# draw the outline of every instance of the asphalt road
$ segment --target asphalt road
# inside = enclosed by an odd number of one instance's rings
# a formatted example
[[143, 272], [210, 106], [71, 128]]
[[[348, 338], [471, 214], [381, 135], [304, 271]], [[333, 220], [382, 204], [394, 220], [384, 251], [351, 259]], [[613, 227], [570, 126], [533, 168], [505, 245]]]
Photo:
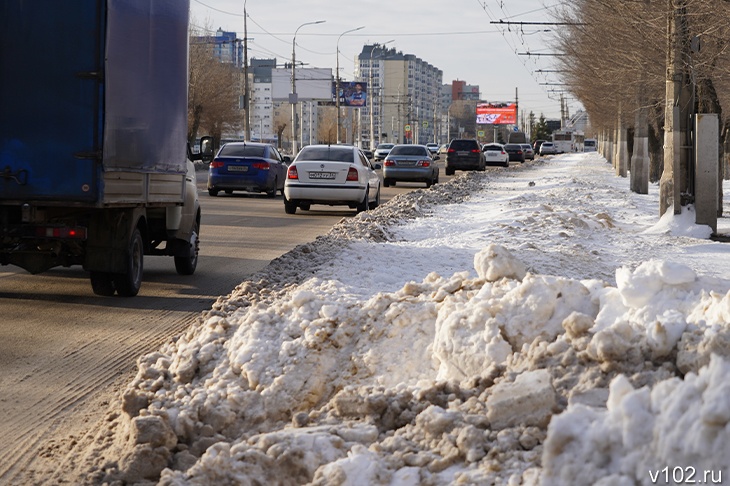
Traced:
[[[225, 296], [245, 279], [300, 243], [311, 241], [341, 219], [356, 215], [352, 209], [320, 206], [292, 215], [285, 214], [281, 194], [274, 199], [259, 195], [237, 193], [210, 198], [205, 189], [206, 172], [198, 172], [198, 186], [203, 214], [201, 230], [201, 253], [198, 268], [193, 276], [178, 276], [171, 257], [145, 257], [143, 284], [139, 295], [133, 298], [101, 297], [93, 295], [86, 271], [79, 268], [55, 269], [40, 275], [32, 275], [14, 267], [0, 267], [0, 385], [0, 457], [0, 484], [52, 484], [63, 481], [57, 475], [68, 463], [73, 451], [90, 441], [96, 426], [126, 384], [134, 377], [137, 357], [153, 351], [186, 328], [221, 295]], [[424, 184], [399, 184], [394, 188], [383, 188], [381, 200], [384, 204], [396, 194], [423, 188]], [[441, 182], [448, 180], [441, 172]]]

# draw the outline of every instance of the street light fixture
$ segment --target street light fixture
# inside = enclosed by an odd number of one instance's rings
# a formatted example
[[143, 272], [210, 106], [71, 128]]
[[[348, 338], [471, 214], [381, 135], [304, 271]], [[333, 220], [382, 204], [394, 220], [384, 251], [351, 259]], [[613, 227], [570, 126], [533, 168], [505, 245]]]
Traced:
[[296, 90], [296, 79], [295, 70], [296, 62], [295, 53], [296, 37], [298, 30], [304, 26], [324, 23], [326, 20], [320, 20], [301, 24], [295, 31], [292, 44], [292, 66], [291, 68], [292, 72], [291, 79], [292, 93], [289, 100], [292, 106], [292, 156], [296, 156], [298, 150], [297, 143], [297, 126], [296, 107], [298, 100]]
[[348, 33], [360, 30], [364, 28], [364, 26], [360, 26], [360, 27], [353, 29], [348, 30], [339, 35], [337, 42], [336, 57], [336, 99], [337, 121], [337, 143], [340, 144], [340, 125], [341, 121], [340, 104], [340, 98], [339, 55], [339, 42], [342, 36]]
[[[370, 100], [370, 147], [371, 151], [375, 151], [374, 123], [374, 93], [375, 95], [373, 76], [373, 55], [375, 51], [376, 44], [374, 44], [371, 53], [370, 57], [369, 74], [369, 88], [370, 92], [369, 96]], [[394, 42], [394, 40], [390, 40], [380, 45], [381, 50], [388, 44]]]

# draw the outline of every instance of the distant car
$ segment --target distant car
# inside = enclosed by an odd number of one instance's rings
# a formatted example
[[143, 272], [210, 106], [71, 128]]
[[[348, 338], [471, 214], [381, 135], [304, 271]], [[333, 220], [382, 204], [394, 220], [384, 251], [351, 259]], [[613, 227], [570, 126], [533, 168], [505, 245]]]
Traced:
[[522, 145], [515, 143], [509, 143], [504, 146], [504, 150], [509, 156], [509, 160], [513, 160], [521, 163], [525, 161], [525, 153], [522, 149]]
[[546, 140], [538, 139], [533, 142], [533, 149], [535, 153], [535, 154], [539, 154], [541, 152], [539, 151], [541, 146]]
[[456, 170], [473, 170], [484, 171], [486, 164], [485, 157], [477, 140], [473, 139], [455, 139], [450, 142], [446, 157], [445, 175], [453, 175]]
[[371, 160], [373, 159], [374, 155], [372, 151], [368, 149], [361, 149], [361, 150], [366, 157]]
[[534, 159], [534, 157], [535, 153], [531, 145], [526, 143], [524, 144], [520, 144], [522, 148], [525, 155], [525, 159], [535, 160]]
[[395, 145], [386, 157], [383, 166], [383, 183], [385, 187], [395, 186], [397, 181], [414, 182], [425, 182], [427, 188], [439, 182], [439, 169], [436, 163], [439, 159], [439, 155], [433, 155], [429, 150], [427, 146], [411, 144]]
[[557, 149], [553, 142], [548, 142], [546, 141], [541, 144], [539, 151], [540, 155], [554, 155], [558, 153]]
[[293, 162], [289, 165], [284, 190], [284, 206], [286, 214], [295, 214], [297, 208], [308, 211], [313, 203], [332, 206], [345, 205], [360, 212], [376, 208], [380, 203], [381, 181], [375, 170], [381, 168], [379, 163], [373, 166], [364, 154], [356, 147], [344, 145], [311, 145], [303, 147]]
[[443, 155], [445, 156], [448, 151], [449, 144], [442, 144], [439, 148], [438, 153], [439, 155]]
[[374, 156], [376, 162], [381, 161], [385, 159], [389, 152], [395, 145], [391, 143], [382, 143], [377, 146], [375, 151]]
[[505, 167], [509, 167], [509, 155], [506, 151], [504, 145], [497, 143], [491, 143], [489, 144], [485, 144], [482, 149], [485, 159], [486, 163], [492, 165], [500, 165]]
[[437, 154], [439, 149], [439, 145], [436, 143], [427, 143], [426, 146], [432, 155], [433, 154]]
[[583, 151], [586, 152], [593, 152], [597, 151], [597, 141], [594, 139], [585, 139], [584, 142], [583, 147]]
[[287, 156], [282, 156], [273, 145], [264, 143], [246, 142], [230, 142], [223, 145], [209, 165], [207, 188], [210, 196], [217, 196], [221, 190], [230, 195], [234, 191], [265, 192], [268, 197], [275, 197], [277, 191], [284, 192], [284, 185], [286, 178], [287, 164], [291, 159]]

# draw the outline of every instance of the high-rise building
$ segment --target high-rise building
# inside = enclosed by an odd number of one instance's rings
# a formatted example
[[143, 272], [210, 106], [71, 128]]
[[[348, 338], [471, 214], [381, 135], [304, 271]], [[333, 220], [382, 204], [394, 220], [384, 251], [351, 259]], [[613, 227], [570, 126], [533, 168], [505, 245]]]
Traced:
[[[360, 121], [359, 140], [353, 142], [364, 148], [368, 148], [381, 142], [426, 144], [430, 142], [439, 141], [440, 123], [441, 92], [443, 72], [415, 55], [402, 53], [393, 48], [389, 49], [377, 44], [364, 46], [357, 59], [356, 80], [367, 84], [368, 98], [365, 108], [358, 108]], [[370, 131], [371, 121], [373, 126], [373, 139], [371, 144]]]

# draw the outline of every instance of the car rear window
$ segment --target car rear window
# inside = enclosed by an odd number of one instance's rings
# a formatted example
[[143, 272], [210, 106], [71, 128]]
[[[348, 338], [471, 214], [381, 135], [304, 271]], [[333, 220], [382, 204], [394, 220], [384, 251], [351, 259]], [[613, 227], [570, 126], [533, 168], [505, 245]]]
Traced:
[[504, 146], [506, 150], [521, 150], [522, 147], [520, 145], [512, 144], [508, 144]]
[[354, 161], [353, 150], [348, 148], [328, 147], [306, 147], [297, 155], [297, 161], [325, 161], [338, 162], [353, 163]]
[[423, 147], [415, 146], [404, 145], [400, 146], [396, 146], [390, 151], [389, 155], [419, 156], [424, 155], [428, 155], [428, 150]]
[[474, 140], [453, 140], [450, 145], [450, 148], [456, 150], [471, 150], [478, 149], [478, 143]]
[[220, 151], [219, 156], [240, 157], [265, 157], [266, 147], [253, 145], [224, 145]]
[[485, 151], [489, 150], [492, 151], [496, 150], [498, 151], [502, 151], [503, 147], [498, 145], [486, 145], [484, 148]]

